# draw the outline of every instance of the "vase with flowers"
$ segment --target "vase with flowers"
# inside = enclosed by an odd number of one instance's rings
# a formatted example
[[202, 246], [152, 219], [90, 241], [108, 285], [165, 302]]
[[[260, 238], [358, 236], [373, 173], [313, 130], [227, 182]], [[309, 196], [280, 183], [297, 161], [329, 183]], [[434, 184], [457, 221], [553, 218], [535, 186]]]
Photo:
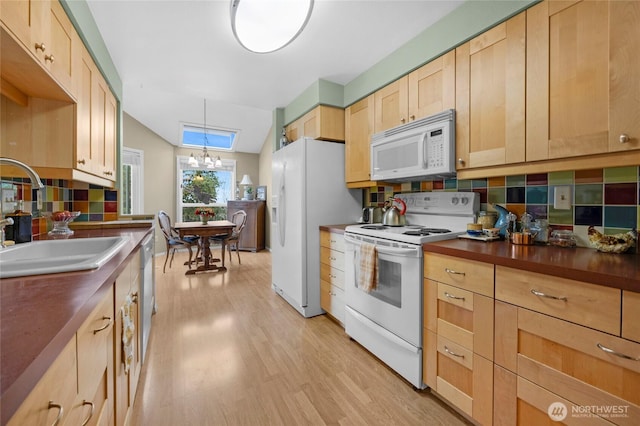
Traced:
[[195, 213], [196, 215], [200, 216], [202, 225], [206, 225], [207, 224], [209, 219], [215, 215], [215, 214], [212, 209], [208, 208], [196, 208]]

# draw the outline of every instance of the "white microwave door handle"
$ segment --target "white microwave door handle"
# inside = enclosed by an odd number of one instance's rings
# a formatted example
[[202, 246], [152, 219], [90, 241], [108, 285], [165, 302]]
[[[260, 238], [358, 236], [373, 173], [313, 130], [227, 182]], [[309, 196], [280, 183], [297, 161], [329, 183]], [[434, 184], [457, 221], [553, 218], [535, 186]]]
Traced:
[[424, 170], [428, 168], [428, 133], [430, 132], [426, 132], [422, 134], [423, 157]]

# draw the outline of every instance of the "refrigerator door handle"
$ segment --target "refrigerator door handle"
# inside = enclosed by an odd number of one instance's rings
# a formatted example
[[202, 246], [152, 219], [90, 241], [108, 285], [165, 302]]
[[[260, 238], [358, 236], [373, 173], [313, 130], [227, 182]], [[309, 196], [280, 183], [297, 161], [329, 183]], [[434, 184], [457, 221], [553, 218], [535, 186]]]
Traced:
[[286, 195], [285, 186], [286, 164], [286, 160], [283, 165], [282, 173], [280, 177], [279, 194], [279, 199], [277, 215], [278, 226], [279, 242], [282, 247], [284, 247], [285, 239], [285, 225], [286, 219], [285, 215], [286, 209]]

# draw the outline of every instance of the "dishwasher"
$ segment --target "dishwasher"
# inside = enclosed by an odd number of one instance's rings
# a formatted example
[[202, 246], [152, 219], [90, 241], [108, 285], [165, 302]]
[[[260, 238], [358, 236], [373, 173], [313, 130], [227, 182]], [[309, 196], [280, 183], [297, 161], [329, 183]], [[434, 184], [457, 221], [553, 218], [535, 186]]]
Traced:
[[150, 334], [152, 315], [156, 312], [155, 291], [154, 243], [155, 238], [153, 233], [145, 238], [142, 243], [141, 254], [141, 274], [142, 280], [140, 288], [140, 318], [142, 335], [141, 352], [141, 356], [142, 362], [144, 362]]

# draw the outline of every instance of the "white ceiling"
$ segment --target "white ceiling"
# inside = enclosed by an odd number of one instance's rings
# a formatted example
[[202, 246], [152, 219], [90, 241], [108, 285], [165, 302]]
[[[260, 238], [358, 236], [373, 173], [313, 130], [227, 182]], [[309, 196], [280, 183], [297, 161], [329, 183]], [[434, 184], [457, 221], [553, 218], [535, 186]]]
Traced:
[[295, 41], [280, 51], [268, 54], [256, 54], [245, 50], [233, 38], [230, 21], [230, 0], [86, 0], [123, 83], [123, 110], [172, 144], [180, 145], [181, 123], [203, 124], [203, 98], [207, 99], [207, 125], [240, 131], [236, 146], [238, 152], [258, 153], [269, 133], [275, 108], [285, 107], [319, 78], [343, 85], [349, 82], [464, 2], [455, 0], [315, 0], [313, 12], [305, 30]]

